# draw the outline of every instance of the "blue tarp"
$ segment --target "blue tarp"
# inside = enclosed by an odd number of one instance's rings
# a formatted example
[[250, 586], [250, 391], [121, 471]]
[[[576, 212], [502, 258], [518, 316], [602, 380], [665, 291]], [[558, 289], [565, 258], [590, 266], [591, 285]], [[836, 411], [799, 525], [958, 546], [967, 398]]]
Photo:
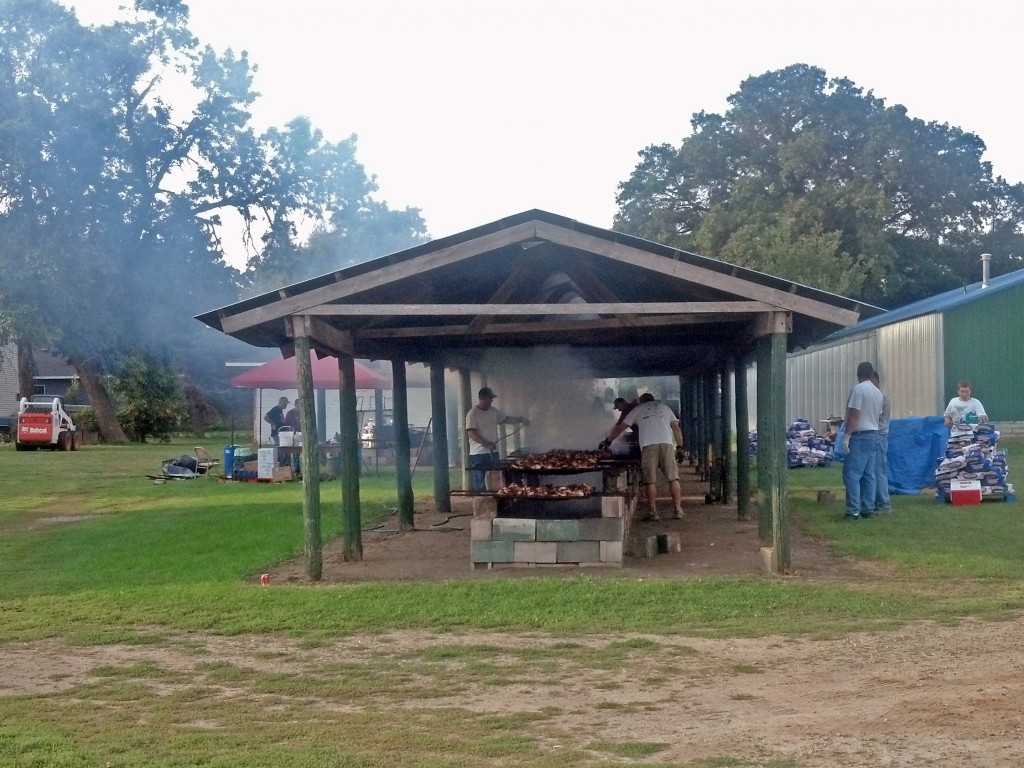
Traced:
[[[922, 488], [935, 487], [935, 470], [940, 460], [945, 456], [949, 433], [942, 416], [929, 416], [890, 420], [888, 440], [888, 477], [890, 494], [919, 494]], [[842, 447], [845, 424], [837, 434], [834, 458], [841, 461], [846, 457]]]

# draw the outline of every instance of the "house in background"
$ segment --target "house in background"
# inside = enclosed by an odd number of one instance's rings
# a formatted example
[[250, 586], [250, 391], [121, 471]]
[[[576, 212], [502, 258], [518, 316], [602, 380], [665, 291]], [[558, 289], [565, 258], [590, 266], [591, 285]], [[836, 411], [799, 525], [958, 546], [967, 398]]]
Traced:
[[17, 346], [12, 342], [0, 345], [0, 418], [8, 417], [16, 412], [18, 400], [18, 373]]
[[20, 396], [33, 396], [60, 397], [66, 405], [84, 405], [89, 403], [84, 391], [78, 387], [78, 376], [74, 368], [63, 359], [44, 350], [35, 352], [37, 371], [32, 392], [22, 393], [19, 388], [19, 373], [17, 347], [14, 342], [0, 346], [0, 417], [5, 417], [16, 413]]

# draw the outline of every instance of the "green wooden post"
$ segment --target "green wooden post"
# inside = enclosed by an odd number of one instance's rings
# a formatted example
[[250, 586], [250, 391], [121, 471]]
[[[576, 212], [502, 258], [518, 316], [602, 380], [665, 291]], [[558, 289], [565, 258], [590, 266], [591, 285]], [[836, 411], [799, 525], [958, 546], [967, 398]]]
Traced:
[[772, 533], [772, 514], [768, 500], [770, 496], [770, 480], [769, 469], [771, 462], [769, 455], [772, 450], [769, 419], [770, 400], [771, 396], [770, 391], [771, 345], [769, 336], [759, 337], [756, 345], [757, 377], [756, 384], [757, 406], [757, 438], [758, 442], [757, 475], [758, 499], [758, 525], [759, 537], [763, 545], [770, 545]]
[[791, 556], [788, 505], [788, 485], [789, 473], [786, 454], [786, 362], [788, 333], [776, 332], [771, 335], [771, 418], [774, 441], [772, 452], [773, 462], [771, 490], [772, 524], [772, 542], [777, 560], [778, 572], [785, 573], [790, 570]]
[[463, 428], [457, 431], [460, 436], [459, 444], [460, 448], [460, 458], [462, 485], [463, 491], [468, 491], [470, 487], [469, 476], [469, 463], [470, 447], [468, 437], [464, 428], [466, 416], [473, 406], [472, 391], [470, 372], [466, 369], [459, 368], [459, 388], [458, 415]]
[[361, 454], [360, 450], [354, 361], [351, 356], [339, 354], [341, 428], [340, 433], [343, 540], [343, 559], [347, 561], [361, 561], [363, 557], [361, 533], [360, 484], [359, 478]]
[[410, 530], [414, 528], [414, 499], [411, 472], [411, 442], [409, 430], [407, 373], [405, 360], [392, 360], [393, 402], [393, 421], [395, 432], [395, 460], [398, 503], [398, 515], [399, 529]]
[[449, 468], [449, 453], [447, 431], [447, 420], [444, 366], [439, 362], [430, 362], [430, 376], [433, 452], [434, 472], [434, 487], [435, 509], [442, 514], [451, 514], [451, 509]]
[[714, 407], [717, 394], [717, 376], [705, 374], [702, 378], [703, 407], [705, 428], [703, 450], [705, 457], [705, 478], [709, 483], [709, 489], [713, 499], [718, 500], [717, 485], [717, 445], [715, 441], [715, 412]]
[[721, 501], [726, 504], [730, 503], [732, 496], [732, 479], [733, 475], [731, 469], [733, 458], [731, 447], [731, 436], [729, 420], [731, 395], [731, 379], [729, 361], [724, 361], [721, 367], [720, 375], [719, 420], [721, 427], [719, 454], [721, 458]]
[[760, 511], [759, 518], [759, 534], [764, 544], [773, 547], [778, 571], [785, 572], [790, 568], [790, 551], [788, 509], [788, 468], [786, 458], [785, 393], [787, 333], [777, 328], [786, 326], [784, 313], [773, 315], [772, 332], [760, 337], [757, 343], [758, 373], [758, 473]]
[[[309, 339], [307, 335], [296, 334], [294, 338], [300, 423], [303, 435], [303, 445], [300, 457], [300, 464], [303, 480], [303, 514], [304, 550], [308, 579], [318, 582], [322, 577], [322, 537], [319, 480], [319, 448]], [[297, 319], [296, 326], [302, 319]]]
[[705, 405], [704, 392], [704, 376], [698, 376], [694, 382], [695, 428], [696, 439], [695, 452], [697, 459], [697, 471], [702, 482], [707, 479], [706, 450], [704, 414]]
[[746, 362], [742, 357], [735, 361], [735, 412], [736, 434], [736, 480], [738, 520], [751, 520], [750, 485], [750, 469], [751, 457], [749, 441], [749, 405], [747, 391], [747, 369]]
[[723, 430], [721, 389], [722, 385], [716, 372], [708, 376], [708, 386], [707, 393], [710, 428], [709, 433], [710, 454], [713, 458], [711, 466], [710, 493], [713, 501], [720, 502], [724, 500], [724, 465], [727, 458], [722, 451], [723, 439]]

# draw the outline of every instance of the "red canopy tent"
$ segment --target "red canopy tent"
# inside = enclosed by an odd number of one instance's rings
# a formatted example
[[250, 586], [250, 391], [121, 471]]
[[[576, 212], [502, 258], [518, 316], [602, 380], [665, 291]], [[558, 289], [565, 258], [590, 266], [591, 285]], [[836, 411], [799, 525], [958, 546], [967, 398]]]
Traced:
[[[274, 389], [294, 389], [298, 386], [295, 357], [287, 358], [282, 357], [268, 362], [260, 366], [232, 378], [231, 385], [237, 388]], [[337, 390], [339, 386], [339, 378], [338, 361], [336, 357], [317, 358], [314, 352], [310, 352], [314, 389], [323, 390]], [[357, 360], [354, 361], [356, 389], [392, 389], [391, 375], [382, 371], [375, 370]]]

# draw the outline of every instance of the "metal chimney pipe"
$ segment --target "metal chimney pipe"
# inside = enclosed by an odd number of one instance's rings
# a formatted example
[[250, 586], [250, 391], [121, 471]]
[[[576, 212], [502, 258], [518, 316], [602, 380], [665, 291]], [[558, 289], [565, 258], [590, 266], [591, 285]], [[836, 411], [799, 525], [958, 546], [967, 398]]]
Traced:
[[983, 253], [981, 257], [983, 274], [982, 279], [982, 289], [989, 287], [990, 275], [990, 263], [992, 255], [988, 253]]

